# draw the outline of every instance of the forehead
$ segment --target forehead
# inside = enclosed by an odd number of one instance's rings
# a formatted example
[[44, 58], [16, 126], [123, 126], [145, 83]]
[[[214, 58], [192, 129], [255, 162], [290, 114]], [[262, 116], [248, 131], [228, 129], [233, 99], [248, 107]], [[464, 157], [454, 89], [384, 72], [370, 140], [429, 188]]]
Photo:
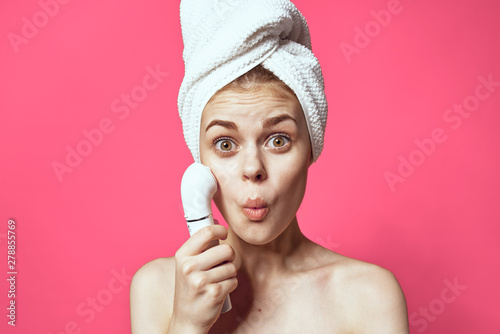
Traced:
[[265, 87], [252, 90], [244, 91], [229, 89], [219, 92], [212, 97], [205, 107], [202, 116], [202, 123], [210, 122], [211, 119], [221, 116], [228, 118], [241, 118], [264, 117], [275, 112], [283, 113], [287, 113], [299, 119], [303, 118], [303, 113], [300, 104], [295, 95], [283, 89], [272, 87]]

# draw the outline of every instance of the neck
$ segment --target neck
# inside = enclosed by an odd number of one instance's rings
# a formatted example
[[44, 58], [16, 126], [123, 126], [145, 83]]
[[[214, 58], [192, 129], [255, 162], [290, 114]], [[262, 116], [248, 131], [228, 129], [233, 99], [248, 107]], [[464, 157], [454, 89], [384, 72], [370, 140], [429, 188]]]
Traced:
[[300, 257], [301, 250], [309, 241], [302, 233], [299, 228], [297, 219], [295, 216], [291, 223], [282, 234], [272, 241], [263, 245], [254, 245], [246, 242], [240, 238], [229, 228], [227, 242], [234, 248], [236, 255], [235, 263], [239, 272], [245, 272], [253, 286], [262, 286], [273, 276], [277, 274], [280, 275], [289, 271], [298, 257]]

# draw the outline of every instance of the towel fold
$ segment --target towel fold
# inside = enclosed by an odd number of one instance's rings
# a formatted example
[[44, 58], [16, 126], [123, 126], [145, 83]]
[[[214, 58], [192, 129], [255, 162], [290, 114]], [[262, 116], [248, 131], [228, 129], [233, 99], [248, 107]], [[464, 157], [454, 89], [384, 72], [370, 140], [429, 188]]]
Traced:
[[185, 140], [196, 162], [200, 162], [199, 144], [201, 117], [204, 107], [210, 99], [219, 89], [260, 64], [272, 72], [294, 91], [303, 109], [309, 132], [314, 162], [322, 152], [328, 110], [321, 67], [317, 59], [312, 52], [309, 30], [306, 20], [294, 5], [287, 0], [182, 0], [180, 6], [180, 18], [184, 46], [183, 57], [185, 65], [185, 75], [180, 87], [178, 99], [179, 114], [182, 121]]

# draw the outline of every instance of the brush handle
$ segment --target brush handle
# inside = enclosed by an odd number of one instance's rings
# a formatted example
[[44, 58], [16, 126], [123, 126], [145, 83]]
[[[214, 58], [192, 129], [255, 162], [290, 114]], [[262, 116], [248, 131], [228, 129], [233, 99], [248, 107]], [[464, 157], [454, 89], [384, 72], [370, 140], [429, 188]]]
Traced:
[[[217, 182], [209, 167], [198, 163], [194, 163], [187, 168], [182, 178], [181, 185], [181, 196], [185, 217], [187, 221], [188, 229], [191, 236], [200, 229], [206, 226], [214, 225], [214, 222], [211, 209], [211, 201], [217, 190]], [[221, 313], [229, 311], [232, 307], [230, 298], [228, 293], [224, 302]], [[212, 247], [220, 243], [215, 241], [208, 247]]]

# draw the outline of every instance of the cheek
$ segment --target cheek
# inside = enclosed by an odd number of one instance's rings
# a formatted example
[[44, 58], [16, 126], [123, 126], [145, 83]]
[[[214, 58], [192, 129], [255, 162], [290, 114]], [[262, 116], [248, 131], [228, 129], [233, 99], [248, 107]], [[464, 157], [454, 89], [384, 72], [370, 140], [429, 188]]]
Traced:
[[227, 188], [234, 184], [238, 176], [238, 172], [239, 168], [235, 160], [230, 160], [214, 159], [209, 165], [219, 184], [219, 187]]
[[289, 197], [293, 197], [300, 196], [301, 191], [300, 190], [305, 187], [307, 176], [303, 169], [299, 168], [295, 169], [295, 168], [287, 171], [283, 173], [279, 184], [281, 189], [280, 192], [285, 193]]
[[287, 201], [297, 202], [301, 202], [303, 197], [307, 181], [308, 161], [295, 160], [285, 163], [280, 164], [279, 168], [275, 169], [278, 172], [275, 172], [277, 179], [276, 185], [278, 188], [281, 195], [287, 198]]
[[214, 201], [217, 206], [220, 210], [223, 210], [225, 204], [221, 201], [225, 198], [230, 198], [238, 192], [238, 182], [235, 182], [238, 180], [237, 165], [228, 160], [223, 162], [214, 160], [216, 161], [210, 161], [208, 165], [211, 169], [217, 180], [218, 184], [218, 190], [214, 197]]

